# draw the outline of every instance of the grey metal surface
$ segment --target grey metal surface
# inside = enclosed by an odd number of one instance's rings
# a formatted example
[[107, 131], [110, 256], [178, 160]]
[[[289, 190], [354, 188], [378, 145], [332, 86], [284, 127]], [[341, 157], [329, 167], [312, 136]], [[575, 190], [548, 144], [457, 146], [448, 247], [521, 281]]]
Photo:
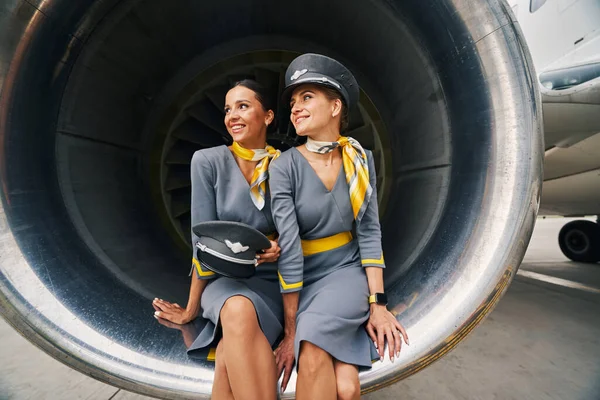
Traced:
[[[158, 140], [164, 150], [157, 128], [147, 128], [156, 111], [170, 108], [161, 102], [171, 79], [205, 51], [217, 56], [222, 49], [256, 50], [256, 46], [299, 52], [318, 49], [341, 60], [354, 70], [362, 87], [382, 117], [391, 143], [383, 155], [391, 181], [382, 227], [387, 264], [386, 281], [391, 304], [411, 336], [411, 344], [393, 364], [387, 359], [361, 375], [364, 391], [371, 391], [417, 372], [453, 348], [494, 306], [513, 278], [529, 240], [538, 207], [542, 175], [543, 134], [541, 128], [540, 100], [531, 60], [504, 1], [430, 0], [331, 2], [304, 5], [322, 10], [308, 20], [298, 20], [296, 6], [271, 0], [245, 2], [224, 4], [188, 1], [167, 4], [160, 1], [84, 1], [54, 0], [39, 2], [1, 0], [0, 7], [0, 173], [2, 200], [0, 215], [0, 310], [6, 319], [33, 342], [58, 359], [94, 377], [134, 391], [165, 398], [207, 398], [212, 384], [212, 365], [188, 360], [180, 333], [157, 324], [148, 299], [156, 296], [182, 301], [187, 297], [188, 253], [173, 235], [152, 194], [160, 184], [152, 173], [154, 157], [147, 144]], [[292, 388], [283, 397], [293, 397]]]
[[[561, 218], [538, 218], [530, 244], [515, 280], [490, 316], [450, 354], [422, 372], [379, 391], [363, 396], [363, 400], [405, 399], [412, 400], [447, 399], [507, 400], [528, 399], [542, 400], [593, 399], [600, 397], [600, 365], [597, 361], [600, 356], [600, 317], [595, 306], [600, 302], [600, 267], [571, 262], [563, 255], [556, 241], [559, 231], [568, 220]], [[105, 385], [66, 367], [35, 348], [2, 321], [0, 321], [0, 360], [0, 393], [13, 400], [37, 399], [44, 400], [85, 398], [91, 400], [149, 400], [150, 398]], [[524, 277], [529, 271], [595, 287], [595, 293]]]

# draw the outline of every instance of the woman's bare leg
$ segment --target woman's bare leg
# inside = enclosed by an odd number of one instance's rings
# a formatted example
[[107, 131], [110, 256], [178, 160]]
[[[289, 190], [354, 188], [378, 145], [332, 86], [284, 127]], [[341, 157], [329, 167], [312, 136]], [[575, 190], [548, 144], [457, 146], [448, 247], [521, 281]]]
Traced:
[[360, 385], [358, 372], [358, 368], [354, 365], [344, 363], [338, 360], [334, 360], [334, 367], [337, 391], [337, 400], [360, 400]]
[[298, 365], [298, 374], [296, 392], [296, 398], [299, 400], [311, 400], [315, 399], [330, 400], [335, 400], [337, 397], [336, 381], [335, 377], [333, 360], [330, 354], [316, 345], [306, 341], [302, 341], [300, 347]]
[[235, 400], [230, 385], [223, 350], [223, 339], [221, 339], [217, 347], [216, 352], [215, 375], [211, 397], [212, 400]]
[[260, 327], [253, 303], [247, 298], [243, 296], [233, 296], [226, 301], [220, 313], [220, 319], [225, 343], [223, 351], [229, 382], [233, 396], [236, 400], [253, 399], [275, 400], [277, 396], [277, 382], [275, 358], [271, 347]]

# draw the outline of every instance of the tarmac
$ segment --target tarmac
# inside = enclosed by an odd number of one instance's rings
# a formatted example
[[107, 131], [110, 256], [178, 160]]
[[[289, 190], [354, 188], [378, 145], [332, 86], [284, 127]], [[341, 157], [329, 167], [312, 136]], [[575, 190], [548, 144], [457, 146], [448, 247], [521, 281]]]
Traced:
[[[363, 396], [365, 400], [417, 399], [546, 400], [600, 400], [600, 264], [589, 265], [571, 262], [562, 255], [557, 243], [558, 230], [571, 219], [549, 218], [538, 220], [532, 240], [518, 274], [506, 294], [488, 318], [453, 351], [431, 366], [416, 375], [376, 392]], [[100, 382], [67, 367], [36, 348], [0, 318], [0, 399], [69, 399], [138, 400], [150, 398], [125, 391]]]

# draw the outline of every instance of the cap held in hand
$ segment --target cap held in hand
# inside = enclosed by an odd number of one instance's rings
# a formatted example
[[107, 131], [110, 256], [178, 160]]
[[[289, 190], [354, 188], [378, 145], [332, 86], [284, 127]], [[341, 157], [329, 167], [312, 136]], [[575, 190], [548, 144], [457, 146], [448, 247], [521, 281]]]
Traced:
[[205, 268], [220, 275], [233, 278], [248, 278], [254, 275], [257, 261], [256, 252], [272, 247], [269, 239], [263, 234], [251, 226], [239, 222], [219, 221], [209, 221], [195, 225], [192, 229], [195, 235], [199, 237], [194, 250], [197, 259]]

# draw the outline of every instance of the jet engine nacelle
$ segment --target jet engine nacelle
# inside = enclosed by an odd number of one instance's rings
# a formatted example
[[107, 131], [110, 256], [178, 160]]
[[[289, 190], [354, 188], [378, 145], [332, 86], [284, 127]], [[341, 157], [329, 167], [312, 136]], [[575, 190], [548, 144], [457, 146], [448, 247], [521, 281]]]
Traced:
[[[206, 398], [211, 391], [214, 363], [187, 358], [183, 332], [160, 325], [154, 318], [150, 300], [156, 296], [185, 304], [189, 285], [189, 163], [193, 150], [226, 143], [220, 103], [228, 85], [240, 77], [252, 76], [277, 88], [284, 66], [299, 52], [327, 53], [351, 68], [361, 85], [361, 105], [350, 121], [350, 132], [376, 155], [389, 306], [408, 330], [412, 342], [395, 362], [378, 362], [360, 377], [365, 393], [412, 375], [453, 349], [490, 311], [511, 283], [524, 254], [536, 219], [542, 179], [543, 135], [538, 85], [529, 54], [511, 11], [503, 0], [304, 1], [300, 3], [275, 0], [240, 1], [82, 0], [0, 0], [0, 194], [0, 311], [15, 328], [52, 356], [82, 372], [116, 386], [161, 398]], [[278, 122], [268, 139], [284, 148], [298, 142], [286, 128], [287, 115], [279, 108]], [[293, 396], [293, 382], [284, 398]]]

